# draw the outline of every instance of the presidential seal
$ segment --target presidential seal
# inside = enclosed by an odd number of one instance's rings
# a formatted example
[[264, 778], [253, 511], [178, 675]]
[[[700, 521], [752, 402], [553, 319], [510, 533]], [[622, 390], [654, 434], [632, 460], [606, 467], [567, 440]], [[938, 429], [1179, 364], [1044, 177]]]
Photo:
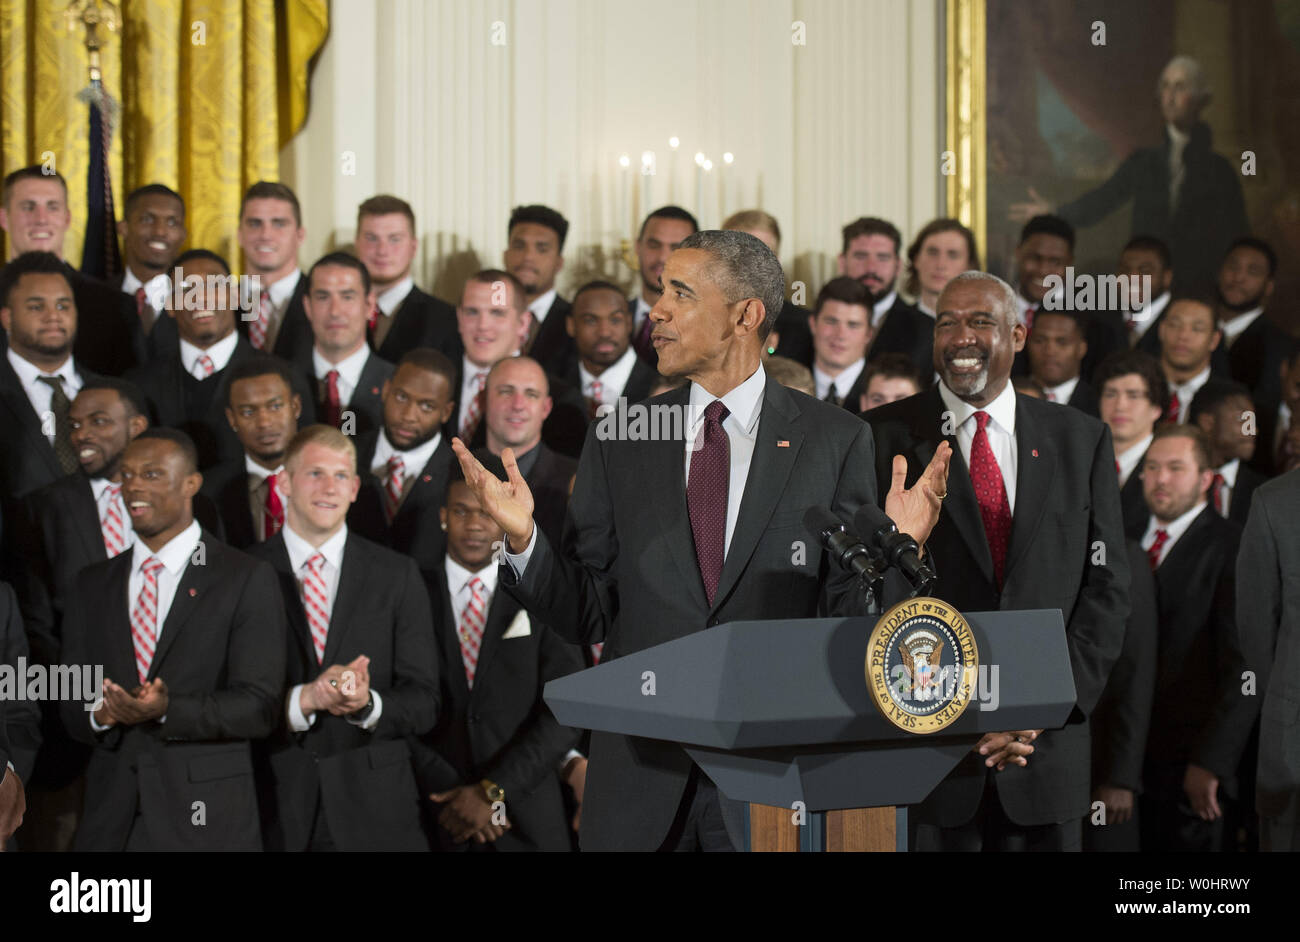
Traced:
[[920, 734], [937, 732], [951, 725], [965, 710], [975, 689], [978, 667], [978, 652], [970, 627], [956, 610], [936, 598], [920, 597], [899, 602], [879, 619], [868, 640], [865, 669], [866, 679], [873, 701], [889, 721], [901, 729]]

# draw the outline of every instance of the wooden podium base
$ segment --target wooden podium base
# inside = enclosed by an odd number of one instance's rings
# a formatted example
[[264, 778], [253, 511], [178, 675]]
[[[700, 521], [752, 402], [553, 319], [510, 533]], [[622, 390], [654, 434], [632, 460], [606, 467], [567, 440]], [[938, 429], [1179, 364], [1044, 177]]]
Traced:
[[795, 823], [796, 813], [791, 809], [750, 803], [750, 851], [755, 852], [894, 852], [899, 850], [899, 831], [901, 826], [906, 838], [903, 815], [893, 806], [832, 811], [821, 813], [803, 812], [803, 824]]

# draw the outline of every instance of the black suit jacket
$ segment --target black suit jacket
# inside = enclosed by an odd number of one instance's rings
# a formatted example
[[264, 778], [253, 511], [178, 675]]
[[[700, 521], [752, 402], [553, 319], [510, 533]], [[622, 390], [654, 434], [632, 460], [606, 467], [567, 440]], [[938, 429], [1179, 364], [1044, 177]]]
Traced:
[[[341, 408], [346, 428], [348, 412], [352, 414], [355, 424], [347, 433], [359, 436], [383, 426], [382, 386], [395, 372], [394, 365], [370, 351], [360, 374], [358, 382], [349, 402], [343, 403]], [[310, 345], [304, 353], [299, 353], [294, 361], [299, 378], [311, 392], [304, 399], [304, 413], [310, 403], [313, 415], [320, 417], [325, 415], [325, 384], [315, 377]]]
[[571, 303], [557, 294], [546, 316], [534, 332], [528, 355], [539, 362], [547, 373], [556, 376], [565, 376], [577, 362], [577, 350], [573, 339], [567, 334], [566, 321], [571, 309]]
[[[261, 850], [261, 841], [250, 742], [270, 735], [283, 701], [286, 627], [271, 567], [225, 545], [205, 530], [201, 535], [205, 556], [203, 565], [187, 564], [162, 629], [148, 677], [165, 680], [170, 698], [165, 724], [156, 721], [94, 733], [82, 701], [65, 701], [60, 705], [64, 724], [70, 734], [94, 747], [86, 777], [86, 799], [76, 840], [77, 850], [124, 850], [138, 811], [152, 850]], [[105, 676], [129, 687], [138, 682], [130, 623], [129, 575], [134, 554], [127, 552], [81, 571], [64, 620], [63, 664], [103, 664]], [[207, 824], [193, 824], [196, 800], [203, 802]]]
[[1149, 519], [1150, 513], [1145, 501], [1141, 475], [1143, 466], [1139, 464], [1130, 475], [1121, 489], [1121, 513], [1126, 537], [1139, 540], [1145, 533]]
[[289, 627], [287, 638], [287, 688], [313, 682], [324, 668], [368, 655], [371, 689], [380, 695], [383, 707], [377, 725], [368, 731], [342, 717], [320, 712], [305, 733], [289, 730], [285, 696], [279, 700], [275, 735], [268, 748], [274, 811], [267, 822], [267, 845], [272, 849], [299, 851], [307, 849], [318, 804], [337, 849], [371, 851], [428, 850], [419, 822], [419, 801], [406, 738], [431, 729], [438, 715], [437, 652], [427, 591], [413, 562], [351, 533], [347, 538], [322, 664], [318, 661], [282, 532], [250, 552], [274, 566]]
[[814, 353], [811, 332], [808, 321], [811, 311], [786, 299], [775, 323], [774, 329], [780, 335], [776, 354], [793, 360], [811, 369]]
[[169, 317], [165, 311], [158, 312], [154, 322], [147, 335], [139, 319], [134, 294], [124, 291], [125, 271], [113, 279], [110, 283], [125, 298], [132, 317], [131, 336], [135, 359], [134, 365], [139, 366], [170, 355], [176, 348], [179, 338], [174, 317]]
[[409, 293], [392, 316], [394, 320], [382, 343], [375, 351], [382, 360], [396, 364], [404, 354], [415, 348], [430, 347], [451, 355], [458, 341], [455, 307], [413, 286]]
[[[876, 494], [870, 431], [849, 413], [786, 388], [767, 377], [755, 447], [737, 521], [713, 603], [708, 604], [699, 571], [687, 509], [683, 440], [604, 440], [591, 432], [582, 455], [561, 549], [555, 547], [539, 527], [532, 556], [520, 580], [503, 560], [500, 583], [534, 615], [572, 643], [604, 642], [605, 661], [729, 621], [765, 618], [812, 617], [819, 611], [844, 611], [852, 602], [854, 579], [841, 572], [829, 572], [819, 544], [809, 540], [806, 565], [792, 565], [790, 543], [807, 539], [801, 519], [809, 506], [827, 507], [846, 521]], [[693, 765], [678, 745], [593, 731], [581, 826], [581, 845], [588, 850], [655, 850], [665, 841]], [[650, 399], [648, 403], [684, 408], [689, 400], [690, 384]], [[737, 843], [736, 821], [727, 819], [728, 831]]]
[[1087, 381], [1080, 379], [1076, 385], [1067, 404], [1091, 416], [1099, 418], [1099, 403], [1095, 392]]
[[1238, 465], [1237, 477], [1228, 509], [1228, 519], [1243, 528], [1249, 514], [1251, 500], [1256, 489], [1268, 480], [1264, 475], [1243, 462]]
[[1140, 792], [1157, 666], [1157, 635], [1158, 631], [1155, 584], [1145, 552], [1137, 540], [1127, 539], [1126, 544], [1131, 579], [1130, 590], [1131, 611], [1127, 621], [1123, 647], [1090, 720], [1092, 736], [1092, 782], [1094, 788], [1105, 784]]
[[[41, 713], [35, 701], [23, 698], [6, 703], [6, 698], [0, 696], [0, 780], [4, 776], [7, 762], [12, 762], [19, 778], [25, 783], [30, 783], [38, 752], [42, 744]], [[17, 599], [10, 585], [0, 582], [0, 663], [18, 671], [19, 660], [30, 661], [28, 645]]]
[[242, 456], [234, 461], [225, 462], [204, 473], [204, 479], [200, 494], [212, 507], [223, 530], [225, 543], [237, 549], [244, 550], [261, 541], [261, 535], [255, 531], [249, 499], [249, 476]]
[[[1183, 795], [1183, 775], [1189, 761], [1215, 772], [1230, 795], [1235, 793], [1235, 772], [1256, 715], [1252, 697], [1242, 695], [1244, 665], [1235, 622], [1235, 567], [1241, 532], [1238, 526], [1220, 517], [1208, 504], [1169, 551], [1155, 572], [1159, 625], [1156, 683], [1146, 760], [1146, 787], [1176, 800]], [[1186, 696], [1188, 690], [1198, 690], [1197, 696]]]
[[[898, 353], [910, 357], [915, 367], [922, 386], [927, 385], [933, 373], [933, 345], [935, 320], [916, 307], [907, 303], [899, 296], [886, 315], [867, 353], [869, 361], [887, 353]], [[858, 409], [856, 402], [852, 408]]]
[[1275, 413], [1282, 396], [1281, 381], [1281, 367], [1287, 355], [1298, 341], [1281, 328], [1264, 311], [1234, 341], [1227, 353], [1231, 377], [1251, 389], [1255, 407], [1259, 413], [1270, 412]]
[[560, 545], [569, 499], [569, 485], [578, 467], [578, 461], [555, 452], [543, 442], [538, 445], [539, 454], [525, 478], [534, 500], [534, 520], [555, 546]]
[[[1003, 810], [1013, 822], [1025, 826], [1062, 822], [1083, 816], [1089, 808], [1090, 741], [1087, 719], [1100, 697], [1123, 642], [1123, 627], [1129, 613], [1129, 575], [1110, 432], [1101, 422], [1070, 408], [1016, 395], [1017, 472], [1015, 509], [1001, 590], [994, 582], [992, 560], [970, 475], [954, 436], [947, 437], [953, 451], [943, 512], [926, 545], [940, 576], [935, 594], [964, 612], [1054, 608], [1062, 610], [1076, 691], [1076, 707], [1064, 728], [1043, 733], [1026, 768], [1013, 766], [992, 775]], [[945, 407], [937, 385], [920, 394], [879, 407], [864, 416], [874, 432], [877, 480], [889, 480], [893, 455], [907, 456], [909, 486], [918, 478], [941, 442]], [[977, 812], [985, 787], [986, 769], [979, 755], [969, 754], [917, 810], [921, 821], [945, 827], [962, 826]], [[1104, 564], [1094, 563], [1098, 543], [1108, 548]]]
[[[295, 362], [305, 353], [309, 359], [314, 340], [311, 326], [306, 317], [303, 299], [307, 293], [308, 281], [306, 272], [300, 272], [300, 277], [286, 306], [274, 344], [270, 352], [288, 362]], [[251, 312], [246, 312], [239, 318], [237, 326], [242, 336], [247, 340], [249, 325], [253, 319]]]
[[439, 512], [445, 503], [446, 490], [455, 458], [447, 435], [443, 434], [438, 445], [411, 485], [391, 523], [387, 520], [384, 510], [384, 480], [371, 473], [380, 430], [374, 430], [357, 439], [358, 471], [362, 479], [362, 486], [348, 516], [349, 525], [360, 535], [414, 559], [421, 570], [430, 570], [441, 564], [446, 544], [445, 534], [441, 528]]
[[[541, 696], [545, 682], [583, 669], [580, 651], [525, 614], [521, 615], [530, 622], [527, 635], [503, 638], [522, 613], [520, 604], [498, 586], [490, 601], [472, 689], [468, 687], [444, 565], [426, 574], [435, 615], [432, 626], [440, 648], [441, 711], [436, 727], [413, 742], [418, 780], [423, 795], [489, 779], [504, 788], [506, 812], [511, 828], [491, 846], [498, 850], [570, 851], [569, 824], [556, 771], [566, 752], [576, 744], [578, 732], [558, 724]], [[458, 849], [443, 829], [437, 826], [436, 840], [443, 849]]]
[[125, 296], [116, 287], [66, 267], [71, 281], [78, 313], [77, 332], [72, 351], [77, 362], [98, 373], [115, 376], [121, 376], [138, 363], [135, 338], [140, 331], [134, 300]]

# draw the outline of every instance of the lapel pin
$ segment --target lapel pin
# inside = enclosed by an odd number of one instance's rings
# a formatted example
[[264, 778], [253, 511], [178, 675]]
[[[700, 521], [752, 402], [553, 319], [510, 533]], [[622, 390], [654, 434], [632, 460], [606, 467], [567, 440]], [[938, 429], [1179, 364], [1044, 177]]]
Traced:
[[782, 448], [789, 448], [789, 440], [778, 439], [775, 447]]
[[1039, 453], [1037, 449], [1032, 449], [1031, 452], [1032, 457], [1036, 457], [1035, 458], [1039, 457]]
[[191, 586], [188, 591], [189, 596], [192, 598], [197, 596], [197, 590]]
[[426, 483], [430, 482], [432, 480], [431, 475], [422, 475], [422, 481]]
[[374, 395], [378, 395], [379, 393], [379, 388], [377, 387], [372, 387], [371, 390], [371, 394]]

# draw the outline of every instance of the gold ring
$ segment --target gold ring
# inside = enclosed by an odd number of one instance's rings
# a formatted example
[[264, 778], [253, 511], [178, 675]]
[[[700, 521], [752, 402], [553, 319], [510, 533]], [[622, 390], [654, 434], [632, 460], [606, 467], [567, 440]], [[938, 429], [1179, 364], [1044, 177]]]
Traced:
[[940, 501], [944, 500], [947, 496], [947, 492], [944, 493], [935, 495]]

